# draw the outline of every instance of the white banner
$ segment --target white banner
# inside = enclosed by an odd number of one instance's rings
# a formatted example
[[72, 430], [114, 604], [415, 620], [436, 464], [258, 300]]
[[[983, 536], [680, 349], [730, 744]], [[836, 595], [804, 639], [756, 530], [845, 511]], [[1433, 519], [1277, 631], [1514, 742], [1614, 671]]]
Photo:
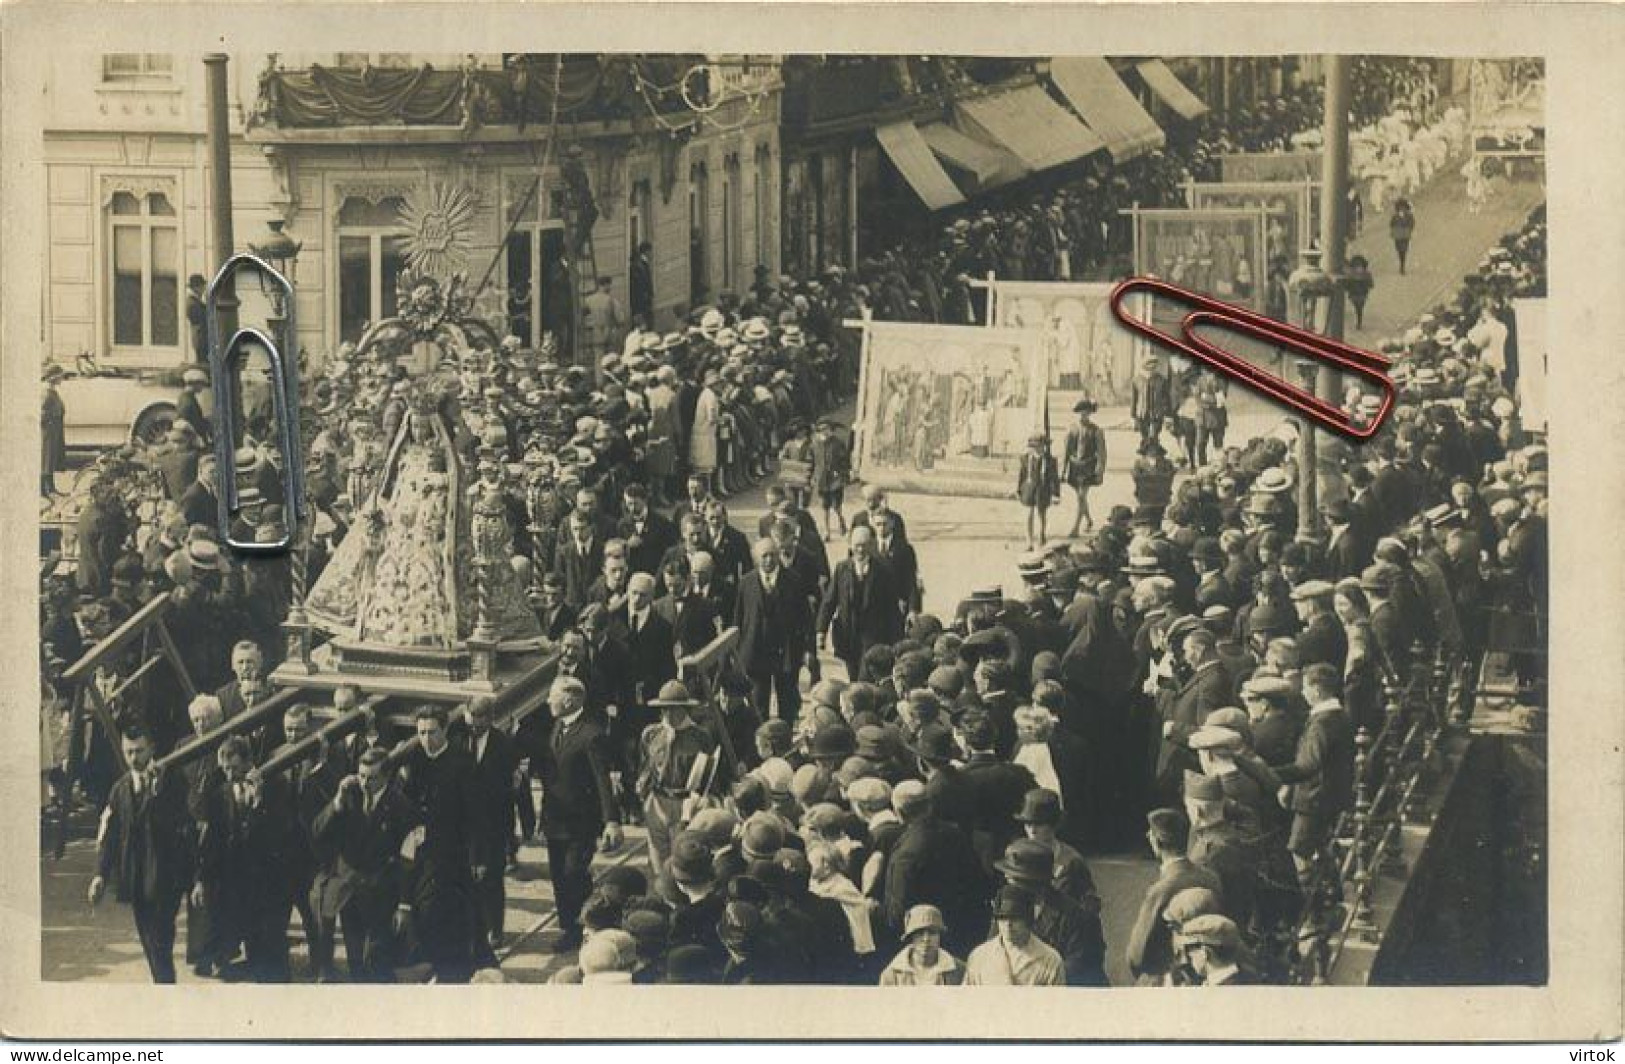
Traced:
[[[1000, 281], [993, 279], [991, 325], [1003, 328], [1039, 329], [1048, 385], [1053, 389], [1084, 393], [1103, 407], [1128, 403], [1135, 368], [1150, 344], [1115, 320], [1108, 298], [1115, 285], [1105, 283]], [[1148, 302], [1135, 296], [1142, 317]]]
[[1522, 425], [1527, 429], [1546, 431], [1548, 427], [1546, 298], [1528, 298], [1511, 300], [1515, 317], [1518, 349], [1517, 397], [1520, 408]]

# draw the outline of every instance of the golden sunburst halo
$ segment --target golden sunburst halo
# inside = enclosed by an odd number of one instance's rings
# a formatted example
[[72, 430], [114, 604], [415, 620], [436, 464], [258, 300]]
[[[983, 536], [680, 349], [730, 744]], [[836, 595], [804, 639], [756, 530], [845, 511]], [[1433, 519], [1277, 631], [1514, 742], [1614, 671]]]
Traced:
[[402, 224], [407, 228], [406, 247], [409, 262], [414, 271], [443, 279], [465, 266], [473, 248], [472, 233], [477, 207], [477, 193], [465, 185], [433, 184], [421, 200], [409, 200], [400, 212]]

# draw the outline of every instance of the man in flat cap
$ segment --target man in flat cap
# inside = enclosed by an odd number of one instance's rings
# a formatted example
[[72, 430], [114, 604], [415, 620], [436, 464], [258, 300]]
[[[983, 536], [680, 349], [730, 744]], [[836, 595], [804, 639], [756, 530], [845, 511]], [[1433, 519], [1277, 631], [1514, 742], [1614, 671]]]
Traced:
[[1214, 873], [1220, 880], [1225, 911], [1244, 925], [1250, 920], [1254, 906], [1255, 890], [1254, 881], [1257, 857], [1247, 838], [1248, 832], [1257, 833], [1257, 824], [1243, 826], [1238, 820], [1245, 815], [1243, 809], [1227, 801], [1222, 781], [1199, 772], [1186, 771], [1184, 778], [1184, 807], [1192, 825], [1186, 854], [1193, 863]]
[[1332, 666], [1321, 663], [1307, 668], [1303, 675], [1303, 690], [1311, 709], [1293, 761], [1275, 768], [1280, 781], [1291, 787], [1291, 808], [1294, 815], [1289, 846], [1302, 874], [1329, 840], [1338, 816], [1352, 805], [1354, 792], [1355, 730], [1341, 702], [1341, 677]]
[[1261, 981], [1251, 970], [1242, 966], [1243, 949], [1240, 932], [1236, 922], [1221, 914], [1205, 914], [1184, 922], [1179, 933], [1181, 950], [1201, 984], [1205, 986], [1255, 985]]
[[1331, 610], [1335, 586], [1327, 580], [1311, 579], [1298, 584], [1291, 592], [1291, 599], [1303, 625], [1296, 638], [1301, 666], [1322, 662], [1333, 665], [1341, 674], [1345, 666], [1348, 650], [1347, 637], [1341, 624]]

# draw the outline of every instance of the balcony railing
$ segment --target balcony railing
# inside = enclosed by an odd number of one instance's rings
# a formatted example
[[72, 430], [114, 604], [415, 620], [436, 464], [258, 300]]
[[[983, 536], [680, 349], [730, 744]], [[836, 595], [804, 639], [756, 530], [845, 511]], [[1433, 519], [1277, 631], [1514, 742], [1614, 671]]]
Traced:
[[1292, 982], [1310, 986], [1334, 981], [1333, 973], [1351, 942], [1372, 947], [1383, 935], [1374, 914], [1374, 900], [1384, 878], [1397, 879], [1408, 872], [1401, 853], [1403, 828], [1428, 823], [1430, 799], [1444, 780], [1441, 769], [1440, 743], [1452, 729], [1463, 729], [1470, 715], [1471, 691], [1468, 661], [1443, 649], [1432, 652], [1420, 642], [1413, 649], [1408, 676], [1384, 676], [1384, 721], [1374, 734], [1366, 727], [1357, 731], [1353, 807], [1341, 816], [1329, 847], [1317, 857], [1305, 881], [1304, 901], [1292, 963]]

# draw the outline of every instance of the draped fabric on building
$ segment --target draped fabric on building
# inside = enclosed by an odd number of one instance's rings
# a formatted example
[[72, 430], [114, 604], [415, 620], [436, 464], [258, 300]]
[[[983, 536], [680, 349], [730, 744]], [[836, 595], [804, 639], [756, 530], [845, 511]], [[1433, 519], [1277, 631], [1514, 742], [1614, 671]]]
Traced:
[[557, 81], [557, 113], [562, 120], [625, 118], [680, 106], [675, 87], [686, 68], [683, 56], [666, 56], [637, 60], [643, 79], [641, 90], [629, 59], [540, 55], [519, 57], [504, 69], [436, 69], [426, 65], [411, 69], [309, 67], [302, 70], [273, 70], [262, 75], [256, 114], [257, 123], [284, 128], [387, 125], [545, 124], [554, 112], [554, 86]]
[[376, 125], [398, 120], [410, 124], [452, 124], [458, 120], [457, 111], [463, 91], [462, 74], [456, 71], [436, 71], [427, 66], [406, 70], [381, 69], [343, 70], [314, 66], [304, 71], [291, 71], [280, 74], [280, 105], [277, 122], [286, 125]]

